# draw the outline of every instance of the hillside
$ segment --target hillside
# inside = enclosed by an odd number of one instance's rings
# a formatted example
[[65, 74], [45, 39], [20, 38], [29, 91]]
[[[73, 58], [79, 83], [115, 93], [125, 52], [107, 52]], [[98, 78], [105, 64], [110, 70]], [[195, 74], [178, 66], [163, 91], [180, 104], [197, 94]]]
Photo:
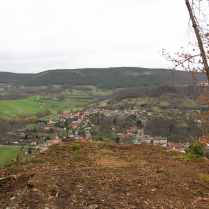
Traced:
[[155, 146], [146, 144], [136, 145], [97, 143], [60, 143], [62, 144], [52, 146], [45, 152], [41, 153], [36, 157], [26, 162], [18, 162], [9, 167], [5, 167], [1, 169], [1, 177], [7, 177], [0, 180], [0, 203], [3, 208], [72, 208], [208, 208], [209, 198], [209, 182], [208, 177], [209, 169], [208, 162], [200, 164], [187, 163], [184, 159], [184, 155], [173, 151], [168, 151], [159, 146]]
[[20, 74], [16, 73], [4, 72], [0, 72], [0, 84], [11, 83], [13, 84], [22, 80], [26, 80], [33, 76], [33, 74]]
[[[99, 88], [103, 88], [110, 89], [120, 87], [149, 86], [153, 86], [161, 84], [167, 82], [171, 81], [175, 82], [179, 84], [192, 84], [193, 80], [192, 76], [188, 72], [180, 71], [176, 71], [164, 69], [151, 69], [132, 67], [122, 67], [118, 68], [85, 69], [65, 70], [52, 70], [46, 71], [36, 74], [22, 74], [6, 73], [0, 72], [0, 76], [5, 78], [0, 80], [0, 83], [11, 83], [21, 85], [30, 86], [53, 85], [61, 85], [65, 84], [76, 85], [93, 85]], [[197, 74], [197, 80], [201, 81], [206, 79], [204, 74]]]

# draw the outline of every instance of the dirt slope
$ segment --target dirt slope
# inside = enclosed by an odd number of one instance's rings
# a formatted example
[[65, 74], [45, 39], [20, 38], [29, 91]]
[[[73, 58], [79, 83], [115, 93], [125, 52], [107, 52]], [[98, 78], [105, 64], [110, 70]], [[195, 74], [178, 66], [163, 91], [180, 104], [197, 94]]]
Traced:
[[45, 208], [43, 209], [52, 208], [56, 209], [67, 208], [131, 208], [209, 208], [209, 180], [200, 177], [209, 174], [209, 163], [196, 164], [185, 162], [182, 154], [172, 151], [168, 151], [159, 146], [154, 146], [145, 144], [139, 145], [129, 145], [98, 143], [65, 143], [53, 146], [44, 153], [40, 154], [35, 158], [26, 162], [16, 163], [15, 165], [1, 169], [1, 176], [4, 178], [0, 180], [0, 202], [1, 208]]

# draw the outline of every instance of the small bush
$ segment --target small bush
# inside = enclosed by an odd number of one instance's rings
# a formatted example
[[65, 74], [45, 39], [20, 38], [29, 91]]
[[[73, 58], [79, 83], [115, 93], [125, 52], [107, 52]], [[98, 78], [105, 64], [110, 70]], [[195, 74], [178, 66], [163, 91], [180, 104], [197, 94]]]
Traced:
[[80, 148], [79, 144], [73, 144], [72, 147], [75, 151], [76, 150]]
[[192, 162], [203, 162], [206, 160], [202, 158], [204, 157], [203, 156], [204, 154], [203, 149], [201, 145], [197, 143], [192, 143], [190, 147], [191, 148], [186, 149], [186, 155], [187, 161]]
[[197, 143], [191, 143], [190, 149], [189, 147], [186, 151], [187, 155], [188, 153], [192, 153], [200, 157], [203, 157], [204, 154], [203, 149], [201, 145]]
[[208, 182], [209, 184], [209, 175], [205, 174], [200, 174], [198, 175], [201, 180], [205, 182]]
[[188, 153], [186, 156], [186, 160], [189, 162], [194, 162], [198, 163], [205, 162], [205, 159], [200, 156], [196, 155], [192, 153]]
[[35, 184], [34, 179], [30, 179], [29, 181], [28, 179], [27, 186], [31, 188], [34, 187], [34, 182]]

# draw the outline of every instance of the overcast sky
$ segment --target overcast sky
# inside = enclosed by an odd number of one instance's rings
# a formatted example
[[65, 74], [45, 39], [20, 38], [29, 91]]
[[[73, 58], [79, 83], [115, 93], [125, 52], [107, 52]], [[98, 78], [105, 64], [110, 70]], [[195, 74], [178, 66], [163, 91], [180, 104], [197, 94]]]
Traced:
[[182, 46], [186, 45], [189, 41], [187, 31], [189, 18], [187, 9], [184, 0], [96, 0], [0, 0], [0, 71], [23, 73], [35, 73], [52, 69], [98, 68], [129, 66], [133, 67], [164, 68], [172, 67], [171, 63], [167, 62], [159, 53], [163, 47], [172, 52], [177, 51]]

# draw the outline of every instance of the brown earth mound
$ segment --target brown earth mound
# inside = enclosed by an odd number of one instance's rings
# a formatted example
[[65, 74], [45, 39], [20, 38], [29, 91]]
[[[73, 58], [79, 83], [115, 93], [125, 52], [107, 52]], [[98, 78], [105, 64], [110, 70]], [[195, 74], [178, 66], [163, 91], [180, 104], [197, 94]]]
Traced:
[[159, 146], [147, 145], [148, 144], [135, 145], [96, 143], [63, 143], [51, 147], [45, 152], [26, 162], [17, 162], [10, 166], [1, 169], [0, 190], [0, 202], [1, 208], [42, 208], [46, 209], [51, 208], [57, 209], [66, 208], [87, 208], [91, 209], [98, 208], [164, 208], [209, 208], [209, 165], [208, 161], [199, 164], [189, 163], [184, 160], [184, 154], [173, 151], [169, 151]]

